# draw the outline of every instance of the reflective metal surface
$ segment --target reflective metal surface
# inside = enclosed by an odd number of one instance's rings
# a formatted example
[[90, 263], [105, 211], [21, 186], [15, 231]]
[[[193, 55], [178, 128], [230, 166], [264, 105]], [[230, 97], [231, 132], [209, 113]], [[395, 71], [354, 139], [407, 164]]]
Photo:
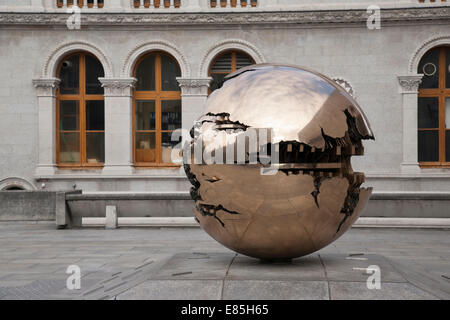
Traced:
[[[192, 184], [191, 195], [196, 202], [195, 215], [203, 229], [220, 243], [237, 252], [253, 257], [267, 259], [288, 259], [305, 255], [320, 249], [335, 240], [345, 232], [358, 217], [370, 197], [371, 189], [359, 188], [364, 181], [364, 174], [353, 172], [350, 162], [351, 155], [363, 155], [362, 140], [374, 138], [366, 117], [354, 99], [342, 88], [327, 77], [305, 69], [293, 66], [263, 64], [250, 66], [229, 75], [221, 88], [213, 92], [208, 99], [205, 114], [198, 121], [191, 132], [192, 140], [186, 148], [185, 170]], [[194, 162], [194, 148], [199, 145], [202, 152], [208, 151], [214, 155], [225, 148], [236, 144], [236, 137], [248, 133], [252, 129], [271, 128], [270, 139], [267, 149], [272, 149], [272, 167], [277, 169], [275, 174], [261, 175], [261, 168], [266, 166], [259, 146], [256, 152], [245, 144], [245, 163], [211, 164], [207, 161]], [[251, 161], [251, 154], [256, 154], [256, 161]], [[231, 157], [236, 163], [237, 156]]]

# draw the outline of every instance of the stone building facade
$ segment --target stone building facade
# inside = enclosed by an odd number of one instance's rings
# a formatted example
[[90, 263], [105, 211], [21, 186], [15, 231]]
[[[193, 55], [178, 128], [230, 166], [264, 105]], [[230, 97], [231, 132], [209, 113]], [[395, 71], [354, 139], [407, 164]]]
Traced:
[[[168, 74], [180, 87], [170, 91], [181, 105], [175, 107], [181, 115], [180, 126], [189, 129], [202, 111], [213, 81], [212, 67], [222, 68], [220, 63], [236, 65], [236, 59], [248, 59], [256, 63], [270, 62], [305, 66], [333, 78], [355, 96], [371, 123], [376, 139], [365, 143], [365, 157], [353, 159], [354, 169], [366, 172], [367, 184], [375, 187], [375, 191], [394, 194], [400, 192], [444, 193], [450, 191], [450, 157], [445, 157], [446, 147], [450, 151], [450, 135], [446, 136], [445, 115], [439, 116], [438, 142], [418, 134], [421, 114], [420, 88], [424, 75], [422, 70], [450, 78], [450, 56], [445, 46], [450, 46], [450, 5], [445, 1], [398, 0], [394, 1], [282, 0], [233, 1], [185, 0], [173, 1], [89, 0], [0, 0], [0, 148], [0, 189], [18, 188], [55, 190], [76, 188], [91, 192], [188, 191], [189, 183], [180, 167], [154, 163], [157, 157], [140, 166], [136, 166], [137, 130], [133, 111], [140, 94], [137, 88], [139, 63], [153, 54], [155, 61], [161, 61], [156, 72], [165, 77], [164, 57], [176, 62], [179, 69]], [[60, 78], [62, 65], [72, 56], [81, 53], [92, 58], [100, 63], [99, 84], [104, 113], [103, 125], [99, 132], [104, 148], [100, 161], [90, 159], [85, 150], [80, 150], [84, 165], [65, 166], [61, 161], [62, 124], [60, 120], [61, 84], [68, 81]], [[89, 125], [82, 119], [87, 111], [87, 98], [77, 108], [78, 138], [88, 144]], [[434, 48], [444, 48], [438, 72], [429, 64], [424, 70], [423, 59]], [[436, 108], [450, 115], [450, 95], [447, 86], [436, 88], [440, 100]], [[162, 151], [163, 128], [145, 131]], [[160, 101], [151, 108], [162, 117], [163, 94], [155, 93]], [[420, 152], [436, 153], [437, 159], [427, 154], [419, 164]], [[367, 26], [379, 16], [379, 28]], [[76, 10], [70, 5], [75, 1], [82, 9]], [[434, 143], [439, 145], [433, 149], [425, 148]], [[76, 24], [79, 16], [80, 29]]]

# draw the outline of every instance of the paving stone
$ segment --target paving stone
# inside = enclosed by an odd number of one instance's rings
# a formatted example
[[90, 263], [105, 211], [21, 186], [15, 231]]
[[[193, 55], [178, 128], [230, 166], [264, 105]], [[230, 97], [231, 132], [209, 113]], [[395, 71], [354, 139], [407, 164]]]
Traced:
[[430, 272], [424, 265], [413, 263], [409, 260], [395, 259], [390, 259], [392, 265], [399, 271], [408, 282], [429, 292], [441, 299], [450, 300], [450, 281], [442, 277], [442, 275], [448, 273], [450, 269], [450, 264], [442, 264], [440, 269]]
[[222, 281], [214, 280], [149, 280], [117, 296], [117, 300], [141, 299], [146, 300], [164, 300], [168, 299], [183, 300], [217, 300], [221, 298], [222, 286]]
[[368, 289], [366, 283], [360, 282], [329, 282], [331, 298], [333, 300], [436, 300], [437, 297], [409, 283], [395, 283], [381, 282], [381, 289]]
[[[413, 299], [417, 297], [450, 299], [450, 281], [442, 277], [450, 271], [450, 230], [396, 229], [352, 229], [334, 243], [314, 254], [300, 259], [294, 259], [291, 264], [265, 264], [257, 260], [238, 255], [214, 241], [200, 229], [179, 229], [125, 228], [110, 230], [89, 229], [57, 230], [51, 225], [0, 224], [0, 299], [102, 299], [107, 289], [108, 299], [118, 296], [124, 298], [176, 298], [199, 299], [206, 296], [213, 299], [220, 299], [224, 282], [223, 298], [228, 298], [231, 292], [234, 300], [240, 297], [252, 299], [276, 296], [277, 299], [308, 296], [328, 299], [327, 292], [323, 293], [328, 281], [335, 287], [331, 298], [347, 297], [353, 299], [379, 297], [379, 293], [367, 289], [366, 282], [369, 275], [361, 270], [352, 270], [375, 264], [381, 267], [383, 299], [394, 295], [400, 299]], [[82, 270], [81, 290], [66, 290], [66, 281], [68, 276], [65, 272], [69, 264], [78, 264]], [[133, 274], [133, 269], [150, 261], [155, 261], [141, 274]], [[367, 260], [345, 258], [351, 253], [364, 253]], [[82, 296], [90, 290], [100, 287], [105, 280], [109, 283], [96, 293]], [[120, 278], [113, 278], [116, 272], [129, 276], [123, 282]]]
[[26, 285], [14, 287], [0, 287], [0, 295], [1, 299], [6, 300], [14, 299], [23, 300], [29, 300], [46, 299], [48, 296], [56, 294], [64, 288], [66, 284], [61, 281], [55, 280], [36, 280]]
[[[325, 266], [328, 280], [365, 282], [370, 275], [364, 269], [372, 265], [377, 265], [380, 269], [381, 277], [382, 281], [391, 282], [406, 282], [403, 276], [395, 270], [395, 269], [383, 256], [377, 255], [367, 254], [355, 256], [332, 254], [321, 254], [320, 256], [324, 265]], [[367, 260], [358, 260], [362, 258], [367, 258]]]
[[1, 280], [1, 286], [2, 288], [15, 287], [19, 287], [31, 284], [34, 280]]
[[273, 280], [269, 281], [265, 280], [240, 280], [236, 281], [232, 280], [225, 281], [223, 299], [228, 300], [303, 300], [322, 300], [329, 299], [328, 292], [328, 285], [326, 281], [281, 281]]
[[227, 279], [234, 280], [317, 280], [326, 281], [325, 273], [319, 258], [317, 255], [311, 255], [304, 257], [287, 262], [271, 263], [243, 256], [237, 256], [229, 270]]
[[225, 276], [229, 266], [236, 254], [220, 253], [201, 253], [193, 252], [191, 253], [180, 253], [173, 256], [152, 279], [197, 279], [208, 280], [223, 279]]
[[10, 281], [31, 280], [58, 280], [63, 279], [60, 281], [65, 281], [66, 277], [68, 276], [64, 273], [22, 273], [19, 272], [15, 273], [11, 273], [0, 278], [0, 287], [2, 286], [2, 282], [5, 281]]
[[9, 273], [12, 271], [16, 272], [31, 273], [38, 273], [32, 268], [37, 264], [33, 263], [13, 263], [4, 262], [0, 263], [0, 273]]

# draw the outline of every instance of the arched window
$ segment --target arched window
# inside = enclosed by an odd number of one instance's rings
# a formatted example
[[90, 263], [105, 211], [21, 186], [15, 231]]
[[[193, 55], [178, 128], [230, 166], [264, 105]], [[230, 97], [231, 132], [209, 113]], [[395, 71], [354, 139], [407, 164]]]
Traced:
[[223, 80], [226, 75], [246, 66], [251, 65], [255, 63], [251, 57], [245, 53], [238, 51], [233, 50], [222, 53], [216, 57], [210, 65], [209, 74], [213, 79], [210, 85], [210, 92], [211, 92], [219, 88]]
[[98, 79], [104, 76], [104, 70], [98, 59], [89, 53], [79, 52], [68, 56], [63, 59], [58, 68], [57, 75], [61, 80], [60, 86], [57, 92], [57, 162], [60, 167], [98, 167], [103, 165], [105, 152], [104, 135], [104, 91]]
[[174, 58], [168, 54], [163, 52], [152, 52], [144, 56], [137, 62], [134, 73], [137, 81], [133, 96], [133, 120], [134, 158], [135, 166], [173, 166], [171, 159], [172, 148], [180, 141], [172, 141], [172, 134], [176, 129], [180, 129], [182, 124], [181, 113], [181, 91], [176, 78], [181, 75], [180, 67]]
[[419, 88], [418, 109], [418, 159], [421, 166], [450, 166], [450, 47], [445, 46], [432, 49], [427, 52], [421, 60], [418, 67], [418, 73], [423, 75], [422, 82]]

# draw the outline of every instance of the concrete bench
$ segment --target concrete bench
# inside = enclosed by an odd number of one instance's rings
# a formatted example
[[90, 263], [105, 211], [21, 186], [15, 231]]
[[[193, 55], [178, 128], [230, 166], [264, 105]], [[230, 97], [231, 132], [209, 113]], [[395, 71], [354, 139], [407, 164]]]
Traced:
[[421, 191], [407, 192], [378, 192], [374, 191], [366, 207], [361, 216], [364, 217], [384, 217], [407, 218], [450, 218], [450, 192], [425, 192]]
[[144, 192], [140, 193], [132, 192], [101, 192], [97, 193], [86, 193], [68, 194], [65, 196], [66, 206], [61, 208], [61, 212], [57, 217], [57, 224], [58, 228], [82, 227], [82, 218], [105, 218], [108, 220], [106, 213], [107, 209], [115, 211], [116, 219], [113, 214], [110, 210], [111, 219], [115, 220], [119, 217], [131, 217], [135, 218], [154, 217], [192, 217], [192, 211], [194, 207], [194, 203], [191, 199], [189, 192], [162, 192], [158, 193], [152, 192]]
[[[144, 192], [140, 193], [132, 192], [110, 192], [84, 193], [80, 190], [71, 190], [69, 191], [0, 191], [0, 222], [17, 221], [56, 221], [57, 228], [62, 229], [82, 226], [82, 218], [93, 218], [102, 219], [102, 224], [114, 227], [120, 221], [125, 225], [149, 225], [149, 218], [156, 219], [151, 225], [166, 225], [166, 220], [175, 225], [180, 221], [187, 225], [195, 225], [192, 212], [195, 202], [191, 200], [189, 192]], [[363, 218], [421, 218], [450, 219], [450, 192], [379, 192], [375, 191], [362, 214]], [[109, 215], [105, 214], [109, 206]], [[111, 224], [106, 223], [107, 219]], [[191, 220], [187, 221], [188, 216]]]

